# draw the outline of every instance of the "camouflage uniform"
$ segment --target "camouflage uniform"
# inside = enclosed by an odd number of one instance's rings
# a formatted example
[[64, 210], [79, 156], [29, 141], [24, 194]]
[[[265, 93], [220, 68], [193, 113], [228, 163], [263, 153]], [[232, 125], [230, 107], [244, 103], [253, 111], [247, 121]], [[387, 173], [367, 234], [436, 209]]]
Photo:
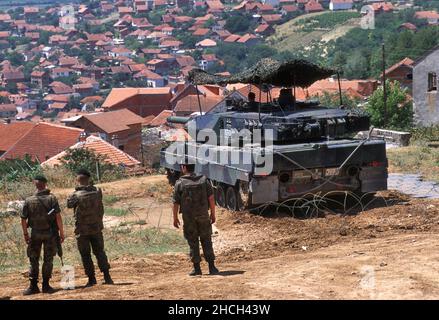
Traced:
[[[46, 189], [38, 192], [32, 196], [26, 199], [21, 216], [22, 219], [26, 219], [31, 231], [30, 243], [28, 245], [27, 252], [30, 262], [29, 279], [37, 282], [39, 273], [39, 262], [42, 246], [44, 250], [42, 272], [43, 280], [48, 280], [52, 277], [53, 263], [53, 257], [56, 255], [57, 249], [55, 228], [56, 220], [55, 216], [61, 212], [57, 198]], [[53, 214], [48, 215], [48, 212], [54, 208]]]
[[77, 244], [82, 260], [85, 272], [87, 276], [91, 277], [95, 275], [95, 270], [91, 255], [91, 249], [97, 259], [99, 268], [101, 272], [108, 272], [110, 266], [104, 248], [104, 241], [102, 232], [103, 228], [103, 220], [104, 210], [102, 200], [102, 190], [93, 186], [78, 186], [73, 194], [67, 199], [67, 206], [74, 209], [75, 225], [75, 233], [77, 240]]
[[173, 202], [180, 205], [180, 210], [183, 217], [183, 226], [184, 236], [190, 247], [190, 253], [191, 261], [195, 264], [201, 262], [199, 243], [202, 245], [204, 256], [207, 262], [213, 262], [215, 258], [212, 242], [212, 227], [209, 214], [208, 215], [209, 204], [208, 199], [213, 193], [212, 187], [205, 177], [192, 174], [183, 176], [176, 182], [174, 190]]

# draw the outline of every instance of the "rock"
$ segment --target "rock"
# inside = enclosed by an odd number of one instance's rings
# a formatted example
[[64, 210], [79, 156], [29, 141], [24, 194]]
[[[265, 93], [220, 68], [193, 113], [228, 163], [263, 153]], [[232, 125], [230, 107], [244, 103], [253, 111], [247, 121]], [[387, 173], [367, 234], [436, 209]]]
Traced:
[[432, 210], [436, 209], [436, 206], [431, 204], [429, 205], [428, 205], [426, 209], [428, 210]]
[[307, 251], [307, 246], [303, 246], [300, 248], [304, 251]]
[[380, 267], [384, 267], [388, 265], [386, 264], [388, 263], [382, 262], [380, 263]]

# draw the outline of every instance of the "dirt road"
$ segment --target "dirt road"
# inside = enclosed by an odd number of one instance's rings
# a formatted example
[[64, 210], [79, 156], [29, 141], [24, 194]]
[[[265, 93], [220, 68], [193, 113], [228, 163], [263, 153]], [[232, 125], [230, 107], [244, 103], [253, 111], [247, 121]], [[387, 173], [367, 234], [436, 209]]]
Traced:
[[[143, 257], [120, 257], [112, 262], [115, 286], [99, 285], [93, 288], [82, 288], [86, 281], [80, 266], [76, 266], [76, 290], [62, 290], [52, 295], [35, 295], [31, 299], [282, 299], [439, 299], [439, 238], [439, 200], [415, 200], [392, 192], [381, 195], [385, 200], [356, 215], [327, 214], [318, 218], [301, 219], [283, 215], [270, 214], [263, 216], [219, 210], [214, 242], [222, 274], [214, 276], [205, 275], [193, 278], [186, 275], [191, 266], [185, 254], [156, 254]], [[0, 299], [23, 299], [21, 292], [27, 283], [24, 274], [17, 272], [0, 276]], [[141, 214], [150, 200], [144, 196], [124, 200], [134, 204]], [[153, 224], [163, 221], [162, 227], [169, 227], [169, 211], [163, 209], [159, 220], [150, 213]], [[58, 284], [61, 275], [57, 269], [54, 278], [54, 284]], [[164, 208], [169, 204], [162, 202]]]

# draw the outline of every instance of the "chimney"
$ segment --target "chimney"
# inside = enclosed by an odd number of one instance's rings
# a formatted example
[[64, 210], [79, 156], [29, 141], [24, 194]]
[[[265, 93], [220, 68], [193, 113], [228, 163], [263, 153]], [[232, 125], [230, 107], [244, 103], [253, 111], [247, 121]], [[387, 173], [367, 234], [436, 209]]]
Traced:
[[81, 132], [80, 136], [79, 134], [78, 142], [86, 142], [87, 136], [86, 132]]

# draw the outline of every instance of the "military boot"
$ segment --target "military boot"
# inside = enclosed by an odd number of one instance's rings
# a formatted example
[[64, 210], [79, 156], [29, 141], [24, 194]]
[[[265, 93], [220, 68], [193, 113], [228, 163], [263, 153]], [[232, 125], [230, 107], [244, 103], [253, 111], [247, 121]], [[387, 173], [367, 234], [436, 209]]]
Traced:
[[104, 274], [104, 284], [111, 285], [115, 284], [114, 283], [112, 279], [108, 270], [103, 272]]
[[194, 268], [191, 273], [188, 274], [191, 276], [202, 275], [201, 266], [200, 268], [200, 263], [195, 263], [193, 264]]
[[218, 274], [219, 272], [219, 271], [216, 267], [214, 263], [214, 261], [210, 261], [212, 262], [209, 262], [209, 274], [211, 275]]
[[31, 295], [40, 293], [40, 290], [38, 286], [38, 280], [30, 280], [30, 285], [23, 293], [23, 295], [28, 296], [26, 295]]
[[91, 287], [97, 284], [97, 282], [95, 276], [96, 275], [92, 275], [87, 278], [89, 278], [87, 283], [85, 287]]
[[44, 293], [51, 294], [55, 292], [55, 289], [50, 286], [48, 278], [47, 280], [43, 280], [42, 288], [42, 292]]

